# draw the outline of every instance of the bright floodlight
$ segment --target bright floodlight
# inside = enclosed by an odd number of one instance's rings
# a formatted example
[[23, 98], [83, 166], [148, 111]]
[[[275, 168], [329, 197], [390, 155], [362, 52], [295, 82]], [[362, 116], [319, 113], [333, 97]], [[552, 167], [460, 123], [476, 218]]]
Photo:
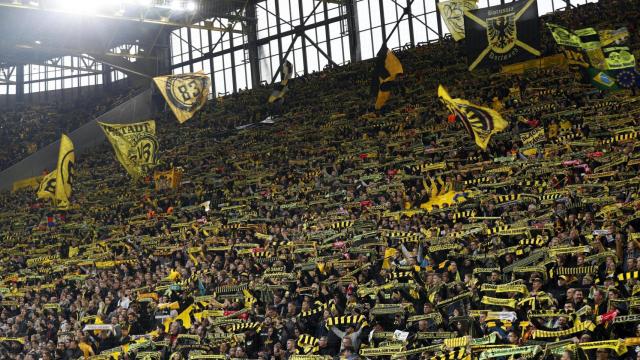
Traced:
[[182, 5], [182, 1], [178, 0], [173, 0], [170, 5], [170, 9], [175, 11], [179, 11], [184, 10], [183, 6]]
[[83, 0], [58, 0], [59, 8], [66, 11], [80, 13], [94, 13], [99, 4], [99, 1]]
[[186, 6], [187, 11], [194, 11], [196, 10], [196, 6], [195, 2], [191, 1], [189, 1]]

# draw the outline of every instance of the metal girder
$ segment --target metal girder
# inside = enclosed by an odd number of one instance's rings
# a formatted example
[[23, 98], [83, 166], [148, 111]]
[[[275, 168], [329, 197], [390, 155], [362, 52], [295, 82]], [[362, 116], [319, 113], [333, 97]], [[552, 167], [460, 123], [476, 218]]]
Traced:
[[[260, 77], [259, 56], [257, 44], [257, 21], [247, 21], [245, 24], [245, 29], [247, 36], [247, 43], [246, 43], [248, 52], [252, 87], [257, 88], [260, 84]], [[245, 11], [245, 15], [256, 19], [256, 2], [251, 2]], [[213, 62], [211, 58], [211, 68], [213, 68]]]
[[[397, 20], [394, 27], [385, 39], [384, 43], [385, 45], [397, 29], [403, 19], [408, 13], [405, 9], [402, 14]], [[407, 8], [410, 8], [414, 0], [409, 0]], [[396, 5], [404, 9], [404, 8], [396, 3]]]
[[152, 78], [154, 74], [149, 74], [142, 70], [140, 64], [130, 62], [120, 57], [108, 56], [101, 52], [95, 51], [58, 47], [54, 48], [41, 45], [34, 46], [30, 45], [15, 45], [18, 47], [26, 49], [32, 49], [37, 51], [50, 53], [52, 57], [57, 57], [69, 55], [79, 57], [84, 60], [96, 61], [110, 66], [115, 69], [134, 75], [140, 76], [146, 78]]
[[13, 67], [5, 68], [1, 68], [0, 75], [1, 73], [2, 77], [0, 77], [0, 85], [14, 85], [17, 83], [14, 81], [10, 80], [12, 75], [15, 70], [16, 72], [16, 68], [14, 65]]
[[[404, 16], [404, 15], [408, 15], [410, 21], [409, 26], [410, 24], [410, 34], [413, 39], [413, 26], [411, 22], [412, 20], [416, 20], [423, 25], [428, 29], [437, 34], [441, 37], [441, 32], [435, 30], [428, 25], [421, 19], [413, 14], [411, 11], [411, 6], [414, 0], [407, 0], [407, 5], [406, 7], [399, 4], [394, 0], [390, 0], [398, 7], [403, 9], [403, 13], [396, 23], [396, 28]], [[437, 9], [437, 1], [436, 6], [438, 17], [438, 21], [440, 17], [439, 14], [439, 9]], [[387, 37], [387, 41], [393, 32]]]
[[332, 65], [333, 66], [338, 67], [338, 64], [333, 61], [330, 56], [323, 51], [316, 43], [305, 34], [303, 32], [303, 36], [311, 43], [311, 45], [315, 47], [319, 53], [323, 55]]
[[[240, 50], [244, 49], [245, 45], [237, 45], [232, 48], [228, 48], [215, 52], [212, 51], [207, 53], [200, 57], [194, 58], [193, 61], [196, 62], [212, 58], [218, 56], [230, 53], [234, 51]], [[273, 35], [257, 40], [257, 45], [264, 45], [269, 43], [270, 41], [279, 39], [279, 38], [284, 36], [295, 35], [298, 29], [293, 29], [286, 31], [279, 34]], [[303, 27], [304, 30], [307, 30], [315, 28], [324, 26], [331, 23], [344, 20], [347, 18], [347, 15], [342, 15], [330, 19], [326, 19], [322, 21]], [[171, 68], [175, 68], [188, 65], [189, 61], [185, 61], [177, 64], [173, 64]], [[278, 54], [282, 55], [281, 53]]]
[[115, 53], [111, 52], [107, 52], [103, 54], [106, 56], [121, 57], [128, 58], [145, 59], [152, 60], [157, 60], [157, 57], [153, 56], [144, 55], [138, 54]]
[[[303, 32], [305, 39], [310, 42], [333, 66], [339, 66], [332, 60], [331, 56], [324, 52], [316, 43]], [[279, 17], [279, 15], [272, 12], [265, 7], [259, 4], [255, 4], [259, 7], [266, 12], [276, 17], [276, 19], [285, 23], [290, 26], [295, 32], [297, 27], [290, 22]], [[342, 5], [342, 2], [335, 1], [319, 0], [320, 3], [334, 3]], [[312, 12], [309, 16], [314, 14], [316, 7]], [[326, 5], [325, 7], [325, 18], [326, 16]], [[327, 47], [330, 53], [330, 46]], [[305, 27], [303, 31], [308, 30]], [[326, 38], [329, 39], [329, 37], [327, 34]], [[284, 34], [280, 34], [280, 36], [284, 36]]]
[[[213, 52], [222, 41], [226, 32], [220, 36], [220, 37], [216, 43], [212, 46], [211, 52]], [[246, 0], [242, 8], [235, 11], [238, 16], [242, 11], [244, 11], [249, 3], [250, 0]], [[232, 20], [231, 24], [228, 27], [229, 30], [233, 29], [238, 21], [237, 18], [236, 20]], [[243, 31], [238, 31], [240, 32], [238, 33], [243, 33]], [[234, 31], [226, 31], [229, 32], [234, 32]], [[239, 32], [235, 31], [237, 33]]]
[[6, 79], [0, 78], [0, 85], [15, 85], [16, 83], [16, 82], [7, 78]]
[[[350, 57], [351, 61], [361, 61], [361, 48], [360, 44], [359, 31], [358, 12], [355, 0], [346, 0], [347, 2], [346, 9], [347, 7], [347, 23], [349, 43]], [[381, 26], [381, 30], [382, 30], [384, 34], [385, 26]], [[381, 5], [381, 12], [383, 8]]]
[[107, 56], [103, 54], [90, 54], [92, 57], [101, 63], [108, 65], [113, 68], [132, 75], [138, 76], [149, 79], [153, 78], [155, 74], [150, 74], [144, 71], [138, 62], [133, 63], [126, 60], [120, 57]]
[[[196, 29], [215, 31], [230, 31], [234, 33], [242, 33], [242, 31], [225, 29], [225, 28], [216, 27], [211, 23], [209, 26], [207, 21], [203, 21], [205, 25], [194, 24], [189, 22], [174, 21], [169, 19], [157, 19], [145, 18], [143, 14], [139, 17], [120, 16], [96, 13], [90, 14], [83, 14], [83, 16], [89, 16], [98, 18], [134, 22], [159, 25], [171, 27], [184, 27]], [[51, 8], [44, 8], [36, 6], [10, 3], [0, 3], [0, 7], [4, 7], [36, 11], [41, 11], [68, 14], [74, 14], [73, 12], [61, 9]]]
[[98, 74], [103, 72], [100, 70], [90, 69], [86, 68], [69, 66], [59, 65], [55, 64], [45, 63], [44, 66], [55, 68], [68, 70], [72, 70], [86, 72], [93, 74]]
[[[293, 48], [297, 40], [301, 34], [304, 35], [304, 31], [307, 30], [305, 26], [307, 22], [315, 12], [319, 6], [323, 2], [319, 0], [311, 11], [310, 14], [305, 17], [300, 25], [295, 27], [293, 30], [295, 34], [288, 49], [282, 59], [286, 59]], [[282, 61], [273, 75], [271, 83], [274, 83], [278, 75], [281, 71], [283, 65]], [[305, 50], [302, 54], [306, 54]], [[279, 35], [282, 36], [282, 34]]]

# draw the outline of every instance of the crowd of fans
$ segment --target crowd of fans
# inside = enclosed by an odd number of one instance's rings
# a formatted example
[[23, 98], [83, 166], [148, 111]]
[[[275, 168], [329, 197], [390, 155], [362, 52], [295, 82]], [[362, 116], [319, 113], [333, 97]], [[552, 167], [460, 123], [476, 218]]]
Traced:
[[48, 104], [21, 104], [0, 113], [0, 141], [3, 145], [0, 151], [0, 170], [4, 170], [52, 142], [51, 139], [58, 139], [62, 133], [69, 133], [110, 109], [118, 105], [133, 94], [137, 90], [132, 90], [123, 94], [109, 95], [102, 94], [98, 96], [87, 97], [76, 100], [72, 103]]
[[[444, 41], [397, 53], [405, 71], [401, 89], [380, 113], [372, 112], [368, 84], [373, 62], [357, 63], [296, 79], [279, 109], [259, 108], [266, 94], [254, 90], [220, 100], [183, 125], [169, 119], [157, 120], [164, 168], [181, 167], [184, 173], [180, 188], [156, 191], [150, 180], [141, 184], [131, 181], [106, 145], [84, 155], [78, 164], [73, 196], [74, 208], [64, 212], [54, 211], [31, 192], [1, 193], [0, 225], [5, 249], [0, 256], [0, 359], [183, 359], [216, 358], [282, 360], [286, 359], [390, 357], [394, 359], [640, 359], [640, 283], [640, 213], [637, 137], [640, 100], [628, 91], [602, 93], [579, 81], [570, 70], [558, 68], [532, 71], [520, 76], [467, 72], [461, 45]], [[444, 84], [452, 96], [495, 107], [511, 125], [493, 138], [487, 151], [481, 151], [436, 97], [437, 85]], [[584, 6], [551, 17], [556, 24], [586, 23], [591, 16], [601, 25], [636, 27], [639, 2], [612, 0]], [[250, 119], [236, 118], [234, 109], [250, 108], [265, 112]], [[270, 115], [273, 123], [238, 126]]]

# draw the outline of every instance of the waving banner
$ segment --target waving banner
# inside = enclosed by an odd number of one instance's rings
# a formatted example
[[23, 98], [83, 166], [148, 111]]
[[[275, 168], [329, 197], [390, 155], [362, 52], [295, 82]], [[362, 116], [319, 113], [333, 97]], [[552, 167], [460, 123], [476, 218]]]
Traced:
[[597, 31], [593, 28], [586, 28], [573, 31], [555, 24], [547, 24], [553, 37], [558, 45], [562, 46], [569, 65], [577, 65], [585, 78], [589, 79], [594, 86], [601, 90], [616, 90], [620, 88], [632, 88], [638, 79], [638, 75], [635, 69], [636, 62], [635, 57], [628, 47], [620, 45], [629, 38], [629, 31], [625, 27], [615, 30], [603, 30]]
[[43, 199], [52, 199], [57, 207], [61, 209], [67, 209], [70, 204], [69, 199], [71, 195], [73, 180], [75, 172], [75, 156], [73, 143], [67, 135], [63, 134], [61, 138], [57, 166], [55, 170], [45, 176], [39, 186], [37, 192], [37, 197]]
[[179, 122], [183, 123], [191, 118], [199, 109], [203, 107], [208, 98], [210, 85], [210, 77], [201, 71], [194, 73], [175, 75], [155, 77], [154, 81], [174, 114]]
[[136, 179], [147, 175], [151, 169], [155, 167], [158, 163], [158, 157], [157, 155], [159, 147], [155, 132], [155, 121], [150, 120], [145, 122], [126, 124], [113, 124], [99, 123], [103, 130], [107, 138], [113, 147], [118, 160], [132, 177]]
[[451, 98], [444, 87], [441, 84], [438, 89], [438, 96], [449, 109], [452, 112], [462, 121], [470, 136], [474, 139], [476, 143], [481, 149], [486, 150], [488, 144], [492, 135], [503, 130], [508, 126], [508, 122], [502, 118], [499, 113], [492, 109], [473, 104], [466, 100], [455, 98]]
[[539, 46], [540, 40], [537, 4], [536, 0], [521, 0], [506, 4], [481, 9], [464, 11], [464, 23], [467, 51], [470, 64], [469, 71], [473, 70], [478, 67], [487, 67], [497, 65], [503, 65], [525, 60], [540, 56]]
[[41, 199], [55, 199], [56, 177], [56, 171], [53, 171], [48, 174], [44, 176], [38, 188], [37, 193], [37, 197]]
[[441, 16], [455, 41], [459, 41], [465, 38], [464, 17], [464, 10], [472, 10], [477, 8], [476, 0], [450, 0], [448, 1], [442, 1], [437, 4]]
[[375, 110], [380, 110], [391, 96], [391, 89], [398, 75], [403, 73], [402, 65], [399, 60], [392, 51], [387, 48], [386, 43], [384, 43], [377, 54], [376, 63], [372, 76], [372, 82], [371, 89], [376, 98], [375, 105]]
[[281, 73], [282, 79], [280, 83], [276, 85], [274, 89], [270, 95], [268, 99], [268, 103], [273, 103], [279, 100], [283, 99], [288, 90], [288, 82], [291, 78], [293, 73], [293, 65], [286, 59], [285, 62], [282, 66]]
[[71, 195], [75, 171], [75, 155], [73, 143], [69, 137], [63, 134], [61, 139], [57, 167], [55, 194], [57, 201], [58, 208], [65, 209], [69, 207], [69, 199]]

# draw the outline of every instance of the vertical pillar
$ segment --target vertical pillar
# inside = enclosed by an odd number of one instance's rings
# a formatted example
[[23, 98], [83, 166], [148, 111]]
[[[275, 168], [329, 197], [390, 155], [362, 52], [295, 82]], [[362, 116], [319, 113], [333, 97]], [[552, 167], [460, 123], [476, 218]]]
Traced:
[[187, 32], [188, 53], [189, 63], [189, 68], [191, 73], [195, 72], [194, 71], [193, 64], [193, 45], [191, 33], [191, 28], [184, 28]]
[[24, 65], [20, 64], [16, 65], [16, 98], [17, 102], [22, 102], [24, 98]]
[[[354, 0], [347, 0], [345, 4], [347, 11], [347, 23], [349, 35], [349, 43], [351, 62], [361, 61], [361, 54], [359, 37], [358, 16], [356, 1]], [[382, 28], [384, 32], [384, 19], [382, 19]]]
[[[443, 33], [441, 16], [439, 7], [438, 6], [438, 2], [439, 4], [440, 0], [435, 0], [436, 2], [436, 13], [437, 23], [438, 35], [439, 39], [442, 39], [443, 37]], [[429, 38], [427, 35], [427, 39], [429, 40]], [[428, 31], [427, 29], [427, 33], [428, 35]]]
[[[230, 56], [231, 54], [231, 61], [232, 79], [233, 93], [237, 92], [237, 87], [236, 68], [235, 55], [235, 51], [231, 51]], [[230, 48], [233, 49], [234, 47], [234, 41], [233, 37], [234, 33], [233, 32], [229, 32]]]
[[112, 85], [111, 76], [112, 69], [109, 65], [103, 64], [102, 67], [102, 75], [101, 73], [102, 79], [103, 89], [108, 90], [106, 91], [111, 90], [111, 83]]
[[[325, 24], [325, 35], [327, 47], [327, 54], [329, 58], [333, 59], [332, 53], [331, 40], [331, 35], [329, 29], [329, 24]], [[328, 11], [328, 6], [326, 0], [323, 4], [323, 8], [324, 18], [327, 19], [329, 18]], [[329, 66], [331, 66], [331, 60], [330, 62], [327, 58]]]
[[257, 26], [256, 5], [254, 1], [250, 1], [247, 5], [245, 16], [247, 18], [245, 26], [247, 33], [249, 59], [252, 83], [252, 87], [255, 88], [259, 87], [261, 79], [257, 43]]
[[[413, 18], [411, 6], [412, 6], [413, 0], [407, 0], [406, 3], [407, 4], [405, 10], [406, 15], [408, 20], [409, 27], [409, 31], [411, 46], [415, 46], [414, 31], [413, 22]], [[400, 44], [401, 46], [405, 44]]]
[[[303, 61], [304, 75], [308, 74], [307, 51], [306, 43], [306, 39], [303, 35], [305, 30], [303, 24], [305, 18], [303, 8], [303, 0], [298, 0], [299, 6], [299, 11], [300, 25], [297, 30], [297, 34], [299, 39], [303, 42], [301, 43], [302, 49]], [[294, 56], [295, 59], [295, 45], [293, 48]], [[313, 16], [313, 13], [308, 16]], [[291, 0], [294, 1], [296, 0]]]

